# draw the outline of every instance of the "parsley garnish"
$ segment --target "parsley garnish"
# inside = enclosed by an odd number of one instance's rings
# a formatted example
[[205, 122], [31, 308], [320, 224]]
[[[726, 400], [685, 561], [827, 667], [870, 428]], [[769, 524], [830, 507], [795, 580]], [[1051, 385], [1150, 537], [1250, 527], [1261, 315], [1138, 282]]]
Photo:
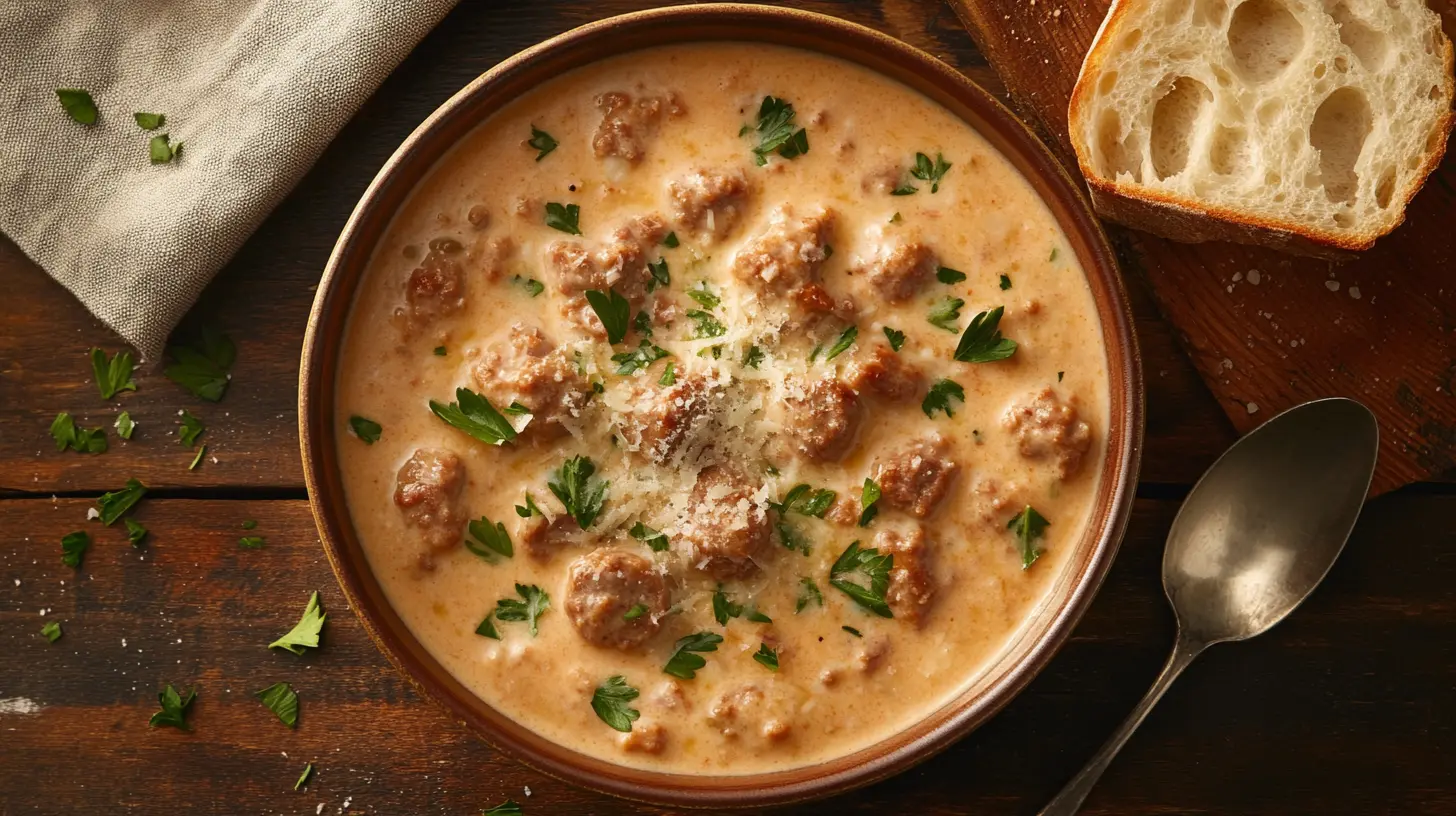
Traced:
[[88, 534], [83, 531], [77, 531], [64, 535], [61, 541], [62, 553], [62, 561], [65, 566], [79, 568], [91, 542]]
[[740, 617], [743, 611], [742, 605], [733, 603], [727, 594], [725, 594], [720, 585], [715, 591], [712, 597], [712, 605], [715, 618], [720, 625], [726, 626], [730, 620]]
[[434, 356], [443, 357], [447, 356], [447, 347], [442, 345], [443, 346], [438, 346], [433, 349]]
[[1012, 282], [1009, 276], [1005, 274], [1001, 274], [999, 280], [999, 287], [1002, 291], [1012, 289]]
[[349, 420], [351, 430], [355, 436], [366, 444], [372, 445], [382, 436], [382, 426], [374, 421], [358, 415], [352, 415]]
[[580, 210], [579, 205], [573, 204], [564, 205], [552, 202], [545, 205], [545, 222], [547, 226], [572, 235], [581, 235], [579, 224], [579, 216]]
[[726, 327], [711, 313], [697, 309], [686, 311], [686, 316], [694, 321], [696, 325], [693, 333], [689, 339], [703, 339], [723, 336], [726, 332]]
[[637, 349], [612, 355], [611, 360], [618, 365], [615, 373], [625, 376], [650, 367], [656, 361], [668, 357], [670, 353], [646, 339], [642, 339]]
[[888, 222], [892, 224], [899, 223], [903, 220], [900, 212], [896, 211], [892, 215]]
[[128, 412], [123, 411], [118, 417], [115, 423], [115, 428], [119, 437], [126, 440], [131, 440], [134, 430], [135, 424]]
[[202, 399], [213, 402], [221, 401], [230, 380], [229, 371], [235, 361], [236, 355], [235, 346], [229, 337], [214, 329], [208, 327], [203, 329], [195, 345], [173, 345], [167, 347], [167, 356], [174, 361], [163, 370], [167, 377]]
[[846, 632], [857, 638], [861, 638], [863, 637], [860, 631], [856, 628], [845, 625], [840, 628]]
[[508, 800], [500, 805], [498, 805], [482, 812], [481, 816], [522, 816], [523, 811], [520, 805], [513, 800]]
[[923, 181], [928, 181], [932, 183], [931, 190], [932, 194], [937, 193], [940, 181], [952, 165], [944, 160], [939, 151], [933, 163], [926, 154], [917, 152], [914, 167], [911, 171], [912, 176]]
[[767, 615], [758, 609], [751, 609], [746, 613], [746, 617], [750, 622], [763, 623], [773, 623], [772, 619]]
[[905, 334], [902, 332], [889, 327], [884, 327], [883, 331], [893, 351], [898, 352], [902, 347], [905, 341]]
[[749, 346], [746, 350], [742, 361], [745, 366], [755, 369], [759, 369], [761, 363], [765, 360], [766, 356], [763, 350], [755, 344]]
[[778, 653], [776, 649], [772, 649], [765, 643], [761, 643], [760, 648], [753, 656], [753, 659], [773, 672], [778, 672], [779, 666]]
[[525, 505], [515, 505], [515, 510], [518, 516], [522, 518], [529, 518], [533, 516], [544, 516], [544, 513], [537, 507], [531, 494], [528, 491], [525, 495]]
[[676, 380], [675, 363], [670, 360], [666, 366], [663, 374], [659, 379], [658, 384], [665, 387], [671, 386], [675, 384]]
[[493, 608], [477, 627], [475, 633], [478, 635], [497, 640], [501, 639], [499, 634], [493, 623], [495, 612]]
[[145, 486], [137, 480], [133, 478], [127, 481], [123, 489], [103, 494], [98, 500], [99, 518], [105, 526], [109, 526], [119, 519], [129, 510], [142, 499], [146, 492]]
[[538, 163], [547, 155], [557, 148], [558, 144], [556, 140], [548, 133], [537, 128], [532, 123], [531, 128], [531, 139], [527, 141], [530, 147], [539, 151], [535, 159]]
[[241, 527], [246, 530], [252, 530], [256, 528], [258, 524], [257, 520], [250, 519], [242, 522]]
[[917, 192], [919, 188], [907, 183], [903, 183], [891, 190], [891, 196], [906, 196], [911, 195]]
[[[647, 266], [650, 276], [646, 284], [646, 292], [651, 293], [658, 288], [666, 288], [670, 285], [671, 279], [667, 261], [662, 256], [655, 261], [649, 262]], [[670, 236], [676, 241], [675, 234]], [[675, 242], [668, 246], [676, 246]]]
[[166, 123], [166, 119], [165, 114], [138, 112], [133, 114], [136, 124], [142, 129], [148, 131], [155, 130]]
[[194, 445], [196, 441], [205, 431], [205, 427], [199, 420], [184, 409], [180, 415], [179, 441], [182, 445], [190, 447]]
[[52, 621], [47, 623], [41, 628], [41, 633], [51, 644], [57, 641], [62, 637], [63, 633], [61, 626], [58, 622]]
[[864, 481], [862, 488], [861, 504], [863, 508], [859, 519], [858, 526], [867, 527], [878, 513], [877, 503], [882, 494], [880, 486], [872, 479], [867, 477]]
[[610, 482], [592, 478], [597, 469], [591, 459], [579, 455], [565, 461], [548, 479], [548, 487], [583, 530], [589, 528], [601, 511], [608, 486]]
[[1063, 379], [1065, 372], [1063, 371], [1058, 371], [1057, 375], [1057, 379], [1059, 383], [1063, 381]]
[[966, 280], [966, 274], [958, 270], [945, 266], [941, 266], [937, 268], [936, 277], [941, 283], [948, 284], [954, 284]]
[[298, 717], [298, 699], [296, 694], [288, 683], [280, 682], [260, 691], [255, 692], [255, 696], [289, 728], [296, 728]]
[[98, 111], [93, 98], [88, 91], [81, 89], [57, 89], [55, 92], [66, 113], [76, 122], [85, 125], [93, 125], [97, 122]]
[[697, 285], [687, 291], [688, 296], [701, 305], [704, 309], [711, 310], [717, 308], [721, 303], [721, 298], [709, 291], [706, 281], [700, 281]]
[[149, 725], [153, 727], [169, 726], [186, 731], [191, 730], [186, 721], [187, 712], [197, 695], [195, 688], [191, 689], [184, 699], [171, 684], [167, 684], [163, 691], [159, 693], [158, 699], [161, 707], [161, 711], [154, 713], [149, 720]]
[[636, 539], [643, 542], [654, 552], [662, 552], [669, 549], [669, 543], [665, 534], [639, 521], [630, 529], [630, 535]]
[[965, 302], [962, 298], [948, 297], [933, 305], [927, 317], [928, 322], [937, 327], [953, 333], [958, 332], [957, 322], [960, 316], [960, 310]]
[[204, 444], [198, 449], [194, 458], [188, 466], [188, 470], [195, 470], [201, 462], [207, 450], [207, 445]]
[[826, 362], [834, 358], [849, 349], [854, 343], [858, 334], [857, 326], [851, 325], [844, 330], [836, 341], [829, 349], [824, 359]]
[[661, 242], [663, 246], [670, 248], [677, 248], [680, 244], [679, 240], [674, 231], [669, 233]]
[[295, 783], [293, 790], [297, 791], [300, 790], [307, 781], [313, 772], [314, 768], [313, 764], [310, 761], [305, 767]]
[[653, 335], [653, 329], [650, 315], [646, 309], [639, 311], [633, 321], [633, 328], [644, 338], [651, 338]]
[[149, 139], [149, 157], [152, 164], [163, 164], [171, 162], [180, 155], [183, 146], [180, 141], [174, 145], [170, 143], [168, 134], [160, 134]]
[[810, 151], [806, 130], [802, 128], [795, 129], [796, 113], [792, 104], [772, 96], [766, 96], [762, 102], [758, 114], [757, 130], [760, 144], [753, 150], [756, 165], [762, 166], [766, 164], [768, 155], [775, 152], [785, 159], [792, 159]]
[[318, 592], [314, 590], [299, 621], [290, 631], [270, 644], [268, 648], [279, 648], [284, 649], [296, 655], [303, 655], [306, 649], [319, 647], [321, 629], [327, 617], [320, 604]]
[[962, 336], [953, 355], [955, 360], [963, 362], [980, 363], [1002, 360], [1011, 357], [1017, 349], [1017, 343], [1002, 336], [998, 326], [1004, 310], [1002, 305], [990, 311], [979, 313], [971, 322]]
[[1008, 522], [1007, 528], [1016, 536], [1024, 569], [1028, 569], [1038, 558], [1042, 552], [1034, 542], [1043, 536], [1046, 528], [1050, 525], [1049, 521], [1029, 505], [1026, 505], [1022, 512]]
[[1059, 248], [1054, 246], [1051, 250], [1048, 260], [1050, 262], [1054, 262], [1057, 260], [1059, 253]]
[[149, 533], [148, 529], [144, 526], [130, 518], [125, 518], [124, 523], [128, 533], [128, 540], [133, 547], [139, 547], [143, 542]]
[[806, 576], [800, 579], [800, 592], [795, 605], [795, 614], [798, 614], [811, 605], [823, 607], [824, 601], [823, 595], [812, 578]]
[[640, 711], [630, 708], [628, 704], [639, 696], [639, 691], [627, 684], [623, 676], [617, 675], [609, 678], [595, 690], [591, 703], [593, 710], [601, 720], [615, 730], [625, 733], [632, 731], [632, 723], [640, 717]]
[[469, 551], [487, 561], [493, 563], [496, 555], [513, 558], [513, 548], [512, 543], [503, 523], [493, 522], [485, 515], [479, 519], [472, 521], [467, 525], [469, 534], [464, 540], [464, 545]]
[[622, 342], [628, 330], [631, 307], [629, 302], [613, 288], [604, 293], [598, 290], [587, 290], [584, 295], [606, 330], [608, 342], [613, 345]]
[[261, 549], [265, 546], [266, 542], [265, 538], [261, 536], [243, 536], [238, 540], [239, 547], [245, 549]]
[[544, 284], [533, 278], [524, 278], [518, 274], [512, 277], [512, 283], [522, 285], [533, 298], [541, 294], [545, 289]]
[[[890, 570], [893, 566], [893, 554], [882, 555], [875, 549], [861, 549], [859, 541], [854, 541], [836, 561], [830, 570], [830, 584], [843, 592], [865, 609], [881, 617], [892, 618], [893, 614], [886, 601]], [[857, 576], [868, 585], [854, 582], [848, 579]]]
[[635, 620], [643, 616], [647, 612], [647, 608], [644, 604], [638, 603], [629, 608], [623, 615], [623, 619], [629, 621]]
[[710, 632], [697, 632], [679, 639], [675, 644], [674, 651], [668, 662], [664, 665], [663, 672], [682, 679], [695, 679], [696, 671], [705, 667], [707, 661], [697, 653], [715, 652], [718, 646], [723, 640], [723, 636]]
[[111, 400], [120, 390], [135, 391], [137, 387], [132, 378], [134, 367], [134, 360], [130, 352], [122, 350], [108, 360], [106, 353], [100, 348], [92, 348], [90, 354], [95, 380], [103, 400]]
[[97, 454], [104, 452], [108, 449], [108, 444], [102, 428], [89, 429], [77, 428], [70, 414], [63, 412], [57, 415], [50, 428], [50, 434], [55, 442], [58, 451], [63, 451], [69, 448], [78, 452]]
[[933, 419], [935, 410], [943, 410], [947, 417], [954, 417], [954, 410], [952, 404], [952, 400], [964, 402], [964, 390], [961, 385], [950, 379], [941, 379], [933, 384], [924, 398], [921, 407], [926, 416]]
[[528, 622], [530, 634], [534, 637], [538, 634], [538, 620], [550, 607], [550, 599], [548, 594], [535, 585], [524, 585], [517, 583], [514, 588], [522, 600], [506, 598], [498, 600], [494, 615], [496, 619], [506, 622]]
[[515, 416], [528, 415], [532, 414], [531, 410], [519, 402], [513, 400], [501, 413]]
[[807, 484], [801, 483], [791, 488], [781, 503], [771, 505], [781, 513], [793, 512], [822, 519], [838, 495], [835, 491], [827, 489], [816, 490]]
[[505, 418], [494, 407], [487, 398], [461, 386], [456, 392], [458, 402], [445, 405], [433, 400], [428, 401], [431, 411], [448, 424], [476, 439], [497, 446], [516, 438], [517, 432]]

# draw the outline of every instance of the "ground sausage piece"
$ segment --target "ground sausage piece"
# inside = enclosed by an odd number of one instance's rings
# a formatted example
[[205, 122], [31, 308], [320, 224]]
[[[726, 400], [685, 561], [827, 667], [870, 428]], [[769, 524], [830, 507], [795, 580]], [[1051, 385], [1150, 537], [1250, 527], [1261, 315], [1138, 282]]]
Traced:
[[947, 457], [948, 443], [938, 435], [932, 435], [915, 441], [885, 458], [877, 460], [873, 468], [873, 477], [880, 486], [884, 505], [909, 512], [918, 517], [928, 516], [946, 494], [959, 469], [959, 465]]
[[1018, 483], [1010, 482], [1003, 484], [996, 479], [982, 478], [977, 481], [970, 491], [973, 505], [973, 514], [981, 523], [994, 532], [1004, 531], [1010, 521], [1026, 504], [1024, 491]]
[[507, 264], [514, 256], [516, 247], [512, 239], [506, 235], [490, 238], [481, 238], [466, 255], [466, 261], [473, 267], [480, 269], [483, 279], [492, 282], [497, 280], [505, 273]]
[[643, 723], [639, 722], [634, 724], [631, 731], [619, 735], [618, 740], [620, 747], [627, 752], [654, 754], [659, 754], [665, 749], [667, 740], [667, 733], [664, 727], [656, 723]]
[[517, 401], [531, 412], [531, 420], [524, 432], [549, 438], [563, 431], [562, 423], [576, 414], [590, 395], [590, 386], [573, 361], [546, 339], [539, 329], [518, 324], [513, 325], [508, 343], [496, 344], [487, 349], [473, 369], [473, 379], [482, 392], [500, 410]]
[[689, 374], [680, 377], [674, 385], [666, 387], [639, 384], [635, 386], [632, 407], [623, 414], [622, 435], [627, 444], [658, 464], [667, 463], [694, 431], [706, 427], [711, 417], [714, 395], [710, 385], [702, 375]]
[[[670, 604], [668, 589], [662, 575], [650, 559], [620, 549], [602, 548], [577, 558], [569, 567], [565, 606], [566, 614], [583, 639], [596, 646], [619, 649], [630, 649], [646, 641], [658, 631], [661, 617], [666, 614]], [[626, 614], [639, 604], [645, 607], [645, 612], [628, 620]]]
[[933, 276], [938, 266], [938, 261], [934, 253], [922, 243], [915, 241], [894, 240], [880, 246], [862, 267], [862, 271], [869, 282], [883, 297], [892, 302], [900, 302], [915, 296]]
[[441, 449], [419, 448], [398, 471], [394, 500], [407, 523], [419, 531], [419, 537], [424, 546], [419, 559], [421, 566], [432, 570], [434, 556], [460, 545], [462, 540], [461, 533], [466, 517], [459, 505], [465, 478], [463, 463], [455, 453]]
[[853, 447], [863, 413], [859, 398], [853, 389], [834, 379], [816, 380], [800, 393], [793, 393], [784, 400], [786, 411], [785, 429], [798, 452], [810, 460], [821, 461], [838, 461]]
[[732, 271], [736, 278], [765, 291], [788, 293], [818, 281], [820, 267], [829, 256], [828, 244], [834, 221], [833, 212], [825, 210], [805, 217], [796, 217], [789, 205], [783, 205], [775, 210], [764, 230], [752, 238], [733, 260]]
[[584, 296], [586, 291], [614, 289], [628, 301], [634, 309], [640, 308], [646, 297], [648, 281], [652, 278], [648, 269], [648, 250], [668, 234], [665, 222], [656, 215], [635, 217], [617, 229], [609, 240], [592, 252], [582, 241], [554, 241], [547, 247], [546, 262], [548, 278], [563, 297], [560, 301], [563, 314], [577, 324], [600, 337], [605, 337], [605, 329]]
[[733, 231], [746, 206], [749, 190], [747, 179], [742, 170], [726, 171], [710, 171], [699, 169], [669, 183], [669, 193], [674, 206], [675, 221], [683, 229], [698, 239], [710, 242], [721, 240]]
[[1021, 455], [1030, 459], [1050, 459], [1054, 461], [1059, 477], [1064, 480], [1076, 474], [1091, 444], [1091, 432], [1087, 423], [1079, 420], [1074, 400], [1064, 403], [1051, 388], [1044, 388], [1009, 408], [1002, 418], [1002, 425], [1016, 437]]
[[874, 546], [880, 553], [894, 555], [886, 599], [897, 617], [919, 626], [934, 597], [935, 588], [930, 566], [930, 559], [924, 531], [918, 526], [907, 536], [891, 530], [880, 531], [875, 537]]
[[900, 356], [884, 345], [877, 345], [851, 363], [846, 374], [846, 383], [857, 392], [863, 394], [867, 389], [889, 400], [904, 400], [919, 395], [923, 387], [923, 379], [918, 369], [904, 362]]
[[524, 550], [534, 559], [542, 562], [549, 561], [557, 552], [583, 539], [584, 535], [574, 519], [566, 513], [562, 513], [549, 520], [544, 515], [533, 515], [525, 519], [519, 524], [516, 537]]
[[603, 117], [592, 139], [593, 151], [598, 158], [618, 157], [636, 165], [645, 155], [648, 145], [664, 115], [674, 118], [683, 114], [685, 110], [676, 94], [670, 93], [665, 96], [639, 96], [635, 101], [629, 93], [617, 91], [600, 94], [595, 101]]
[[708, 721], [723, 735], [731, 738], [756, 730], [763, 738], [774, 742], [783, 740], [790, 735], [792, 728], [787, 719], [776, 715], [775, 705], [756, 685], [748, 684], [724, 693], [711, 704], [707, 716]]
[[769, 539], [770, 527], [766, 511], [753, 497], [757, 487], [742, 474], [726, 467], [714, 465], [704, 469], [698, 476], [690, 497], [693, 508], [690, 521], [679, 531], [692, 548], [694, 567], [720, 580], [746, 577], [759, 567], [753, 559], [764, 549]]
[[452, 241], [437, 248], [433, 246], [409, 276], [405, 291], [406, 308], [404, 313], [407, 335], [423, 330], [440, 319], [458, 312], [465, 303], [465, 285], [463, 268], [459, 260], [459, 244]]

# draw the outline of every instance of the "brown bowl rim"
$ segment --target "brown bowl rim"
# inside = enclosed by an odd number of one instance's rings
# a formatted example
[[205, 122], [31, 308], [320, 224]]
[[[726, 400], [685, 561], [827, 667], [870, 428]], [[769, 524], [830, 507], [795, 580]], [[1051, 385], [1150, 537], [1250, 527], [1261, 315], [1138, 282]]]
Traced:
[[[1141, 361], [1127, 298], [1112, 251], [1078, 184], [1022, 121], [971, 80], [925, 52], [854, 22], [790, 8], [727, 3], [660, 8], [609, 18], [568, 31], [510, 57], [481, 75], [434, 111], [381, 167], [344, 227], [322, 275], [306, 330], [300, 366], [299, 425], [305, 483], [323, 547], [345, 598], [375, 644], [418, 692], [503, 753], [554, 777], [620, 797], [668, 805], [696, 807], [782, 804], [839, 793], [886, 778], [939, 752], [989, 719], [1029, 683], [1066, 639], [1104, 580], [1130, 517], [1143, 441], [1144, 399]], [[383, 598], [352, 529], [336, 467], [334, 377], [344, 327], [362, 273], [377, 242], [402, 200], [448, 149], [488, 115], [544, 78], [608, 57], [657, 45], [699, 41], [747, 41], [799, 47], [866, 66], [936, 100], [976, 129], [1014, 165], [1050, 207], [1082, 265], [1095, 300], [1107, 350], [1110, 406], [1107, 450], [1092, 524], [1046, 603], [1019, 637], [983, 678], [905, 730], [848, 756], [791, 770], [736, 776], [674, 774], [624, 767], [556, 745], [503, 716], [466, 689], [421, 647]]]

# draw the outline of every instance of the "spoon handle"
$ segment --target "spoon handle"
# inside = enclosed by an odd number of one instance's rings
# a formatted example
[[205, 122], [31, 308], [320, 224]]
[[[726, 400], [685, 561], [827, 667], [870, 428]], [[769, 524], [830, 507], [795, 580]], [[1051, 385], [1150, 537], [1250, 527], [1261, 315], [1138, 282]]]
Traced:
[[1040, 813], [1039, 816], [1074, 816], [1085, 799], [1118, 752], [1172, 683], [1186, 667], [1208, 645], [1188, 639], [1180, 629], [1174, 649], [1158, 678], [1135, 708], [1118, 729], [1083, 768]]

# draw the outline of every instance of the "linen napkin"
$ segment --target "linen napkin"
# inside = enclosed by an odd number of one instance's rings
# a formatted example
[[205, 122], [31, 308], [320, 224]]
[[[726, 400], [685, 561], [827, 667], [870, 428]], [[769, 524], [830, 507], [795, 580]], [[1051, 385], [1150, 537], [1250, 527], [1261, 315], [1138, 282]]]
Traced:
[[[0, 230], [147, 359], [159, 357], [168, 334], [209, 281], [307, 170], [343, 124], [384, 78], [454, 4], [455, 0], [5, 0], [0, 3]], [[71, 120], [56, 97], [57, 88], [84, 88], [94, 97], [100, 116], [90, 127]], [[149, 158], [149, 138], [162, 133], [185, 146], [176, 161], [154, 165]], [[134, 112], [165, 114], [165, 126], [147, 133], [134, 121]]]

